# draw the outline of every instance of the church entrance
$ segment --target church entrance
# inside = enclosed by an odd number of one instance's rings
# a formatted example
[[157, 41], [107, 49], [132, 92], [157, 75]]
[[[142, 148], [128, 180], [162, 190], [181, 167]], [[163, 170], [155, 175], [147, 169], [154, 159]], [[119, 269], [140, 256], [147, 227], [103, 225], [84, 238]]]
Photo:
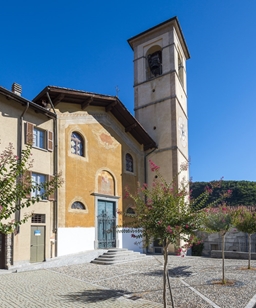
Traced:
[[0, 233], [0, 269], [4, 269], [5, 267], [5, 236], [6, 238], [5, 234]]
[[97, 225], [97, 232], [98, 248], [99, 248], [103, 249], [116, 247], [116, 206], [115, 202], [112, 201], [98, 200]]

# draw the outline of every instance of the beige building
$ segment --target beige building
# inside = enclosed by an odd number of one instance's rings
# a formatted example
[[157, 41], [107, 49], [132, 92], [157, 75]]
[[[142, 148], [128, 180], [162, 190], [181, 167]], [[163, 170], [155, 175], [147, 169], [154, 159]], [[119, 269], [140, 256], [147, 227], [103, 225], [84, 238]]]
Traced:
[[[23, 113], [22, 123], [31, 123], [36, 129], [53, 131], [54, 146], [52, 150], [32, 148], [36, 159], [34, 164], [35, 172], [42, 174], [51, 174], [60, 170], [65, 182], [58, 190], [55, 201], [46, 201], [34, 206], [36, 212], [46, 219], [37, 224], [44, 227], [44, 259], [87, 250], [115, 247], [123, 247], [142, 251], [142, 247], [135, 246], [129, 233], [116, 233], [115, 228], [117, 224], [122, 226], [122, 215], [117, 215], [117, 211], [132, 212], [131, 205], [124, 197], [125, 186], [135, 191], [138, 182], [152, 182], [147, 160], [152, 159], [160, 168], [164, 176], [169, 182], [178, 171], [181, 163], [188, 161], [187, 120], [186, 61], [190, 56], [178, 21], [175, 17], [128, 40], [134, 52], [134, 74], [135, 118], [131, 114], [117, 97], [51, 86], [43, 88], [26, 110], [26, 101], [14, 94], [8, 93], [18, 101], [15, 106], [15, 116], [4, 118], [10, 125], [14, 125], [14, 131], [5, 137], [6, 142], [12, 140], [16, 143], [18, 122]], [[21, 227], [20, 234], [12, 236], [14, 250], [12, 264], [40, 261], [33, 258], [29, 247], [35, 231], [32, 222]], [[1, 104], [6, 107], [10, 105], [3, 96]], [[23, 133], [22, 146], [25, 142], [25, 137]], [[34, 106], [38, 109], [38, 113], [34, 113]], [[160, 249], [152, 245], [151, 250]]]
[[[49, 177], [55, 173], [54, 162], [55, 157], [53, 144], [54, 130], [54, 125], [56, 118], [54, 113], [36, 104], [21, 97], [21, 87], [14, 83], [12, 92], [0, 87], [0, 108], [1, 112], [0, 117], [0, 150], [1, 152], [12, 142], [16, 156], [20, 157], [21, 153], [29, 139], [33, 134], [33, 146], [32, 150], [33, 160], [33, 166], [31, 169], [31, 176], [35, 182], [46, 181]], [[28, 208], [23, 209], [19, 212], [11, 219], [18, 219], [23, 217], [25, 213], [34, 213], [28, 222], [22, 225], [16, 230], [15, 234], [4, 235], [0, 234], [0, 268], [8, 267], [12, 265], [21, 265], [27, 262], [40, 262], [55, 255], [52, 249], [51, 239], [56, 225], [54, 221], [54, 210], [56, 206], [53, 196], [47, 200], [43, 200]]]

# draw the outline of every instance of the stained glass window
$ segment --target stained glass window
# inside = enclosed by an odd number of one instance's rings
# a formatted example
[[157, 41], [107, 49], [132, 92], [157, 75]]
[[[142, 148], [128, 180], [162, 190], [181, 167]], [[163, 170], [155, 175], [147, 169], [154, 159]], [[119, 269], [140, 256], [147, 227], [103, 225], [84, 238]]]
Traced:
[[71, 208], [74, 209], [76, 209], [85, 210], [85, 206], [83, 205], [84, 204], [78, 201], [76, 201], [72, 204]]
[[126, 171], [132, 172], [134, 171], [133, 168], [133, 160], [132, 156], [128, 153], [126, 155]]

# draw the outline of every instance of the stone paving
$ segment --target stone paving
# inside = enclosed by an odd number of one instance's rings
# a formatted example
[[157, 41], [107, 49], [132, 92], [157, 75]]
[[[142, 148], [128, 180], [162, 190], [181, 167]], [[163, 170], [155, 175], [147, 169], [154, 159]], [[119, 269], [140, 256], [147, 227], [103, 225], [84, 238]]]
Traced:
[[[72, 264], [64, 265], [66, 261], [59, 261], [60, 267], [49, 266], [46, 268], [46, 263], [41, 264], [43, 269], [32, 270], [33, 266], [27, 271], [0, 275], [0, 308], [35, 307], [55, 308], [62, 307], [109, 307], [113, 308], [144, 307], [154, 308], [163, 307], [162, 300], [162, 280], [163, 260], [162, 256], [151, 256], [139, 261], [107, 266], [88, 263]], [[230, 286], [223, 286], [215, 283], [221, 278], [221, 260], [198, 257], [188, 257], [182, 258], [175, 256], [169, 256], [169, 272], [175, 306], [175, 308], [253, 308], [256, 304], [256, 270], [246, 270], [247, 260], [225, 260], [226, 278], [234, 283]], [[256, 261], [252, 260], [252, 267], [256, 267]], [[169, 308], [171, 306], [170, 297], [168, 293]]]

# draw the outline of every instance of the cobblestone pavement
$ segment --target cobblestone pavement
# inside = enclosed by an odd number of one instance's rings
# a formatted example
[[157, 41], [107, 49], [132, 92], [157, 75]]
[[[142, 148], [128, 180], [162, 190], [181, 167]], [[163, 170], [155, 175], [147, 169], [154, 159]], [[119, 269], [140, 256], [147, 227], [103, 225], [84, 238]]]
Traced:
[[[14, 273], [0, 276], [0, 308], [35, 307], [55, 308], [62, 307], [109, 307], [113, 308], [144, 307], [154, 308], [162, 307], [162, 279], [163, 261], [162, 256], [145, 258], [141, 260], [120, 265], [105, 266], [88, 263], [70, 265], [52, 268], [31, 271]], [[175, 308], [253, 308], [256, 303], [256, 270], [246, 270], [247, 260], [225, 260], [226, 278], [233, 284], [224, 286], [217, 283], [221, 276], [221, 260], [197, 257], [188, 257], [182, 258], [174, 256], [169, 257], [169, 272]], [[252, 267], [256, 267], [256, 261], [252, 260]], [[171, 308], [170, 297], [168, 293], [168, 300]]]

